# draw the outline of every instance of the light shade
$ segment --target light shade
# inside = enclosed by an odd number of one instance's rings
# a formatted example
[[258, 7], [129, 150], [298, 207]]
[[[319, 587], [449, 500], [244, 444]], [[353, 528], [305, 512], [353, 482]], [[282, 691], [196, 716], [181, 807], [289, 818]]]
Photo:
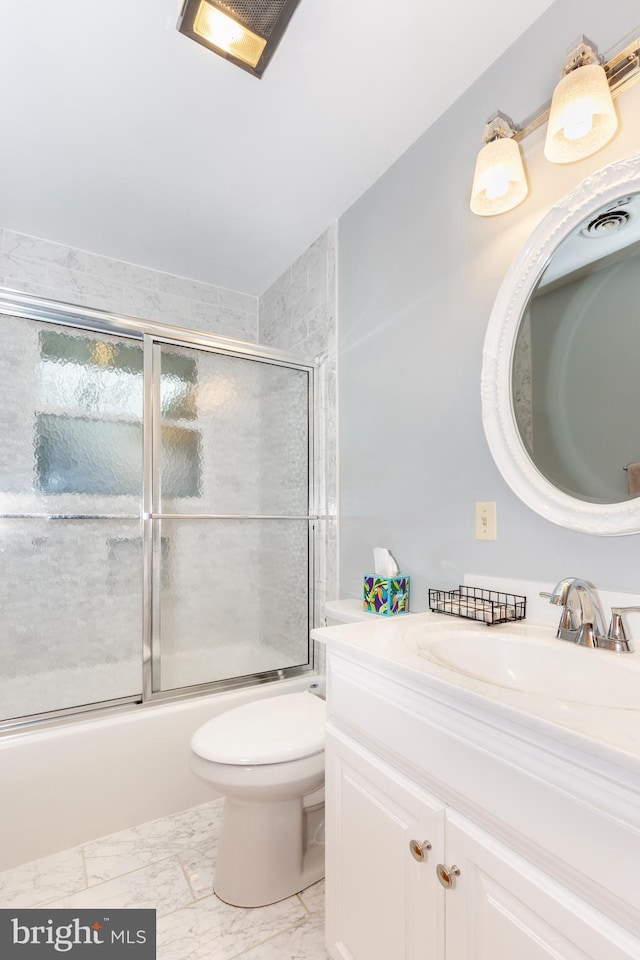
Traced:
[[528, 192], [528, 187], [518, 144], [510, 137], [499, 137], [485, 144], [477, 156], [470, 206], [473, 213], [483, 216], [492, 216], [506, 212], [514, 208], [524, 200]]
[[618, 121], [605, 71], [601, 64], [593, 63], [574, 69], [561, 79], [554, 91], [548, 124], [544, 153], [548, 160], [555, 163], [568, 163], [585, 158], [597, 151], [613, 137], [618, 127]]
[[287, 27], [299, 0], [184, 0], [178, 26], [180, 32], [257, 77], [261, 77]]
[[266, 39], [256, 34], [221, 10], [204, 0], [200, 0], [193, 25], [194, 32], [222, 53], [230, 55], [255, 69], [266, 45]]

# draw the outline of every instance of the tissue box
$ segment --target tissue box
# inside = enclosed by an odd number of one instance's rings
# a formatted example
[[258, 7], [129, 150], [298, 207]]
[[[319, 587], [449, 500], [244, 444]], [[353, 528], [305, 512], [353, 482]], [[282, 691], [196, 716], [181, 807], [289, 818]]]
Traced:
[[382, 615], [395, 615], [409, 612], [409, 576], [383, 577], [375, 575], [364, 575], [364, 594], [363, 607], [365, 611]]

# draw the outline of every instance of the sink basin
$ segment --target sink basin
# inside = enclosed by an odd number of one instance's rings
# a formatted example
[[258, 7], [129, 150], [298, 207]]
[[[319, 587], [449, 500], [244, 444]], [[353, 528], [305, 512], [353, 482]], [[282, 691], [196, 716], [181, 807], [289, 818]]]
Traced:
[[415, 654], [460, 675], [528, 694], [567, 702], [618, 709], [640, 709], [640, 671], [637, 656], [581, 647], [555, 638], [549, 628], [522, 627], [519, 633], [513, 628], [508, 632], [491, 632], [487, 629], [462, 629], [454, 623], [437, 629], [415, 628], [405, 633], [405, 644]]

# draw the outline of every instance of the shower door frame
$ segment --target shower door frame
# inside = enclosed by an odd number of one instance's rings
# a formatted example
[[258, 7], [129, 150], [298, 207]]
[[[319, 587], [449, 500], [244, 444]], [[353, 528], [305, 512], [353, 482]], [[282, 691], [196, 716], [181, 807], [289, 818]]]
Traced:
[[[66, 722], [79, 715], [150, 706], [164, 701], [181, 700], [227, 690], [248, 687], [305, 674], [314, 670], [314, 646], [309, 635], [314, 623], [315, 569], [317, 513], [314, 473], [317, 366], [286, 352], [241, 340], [108, 312], [93, 308], [49, 300], [0, 287], [0, 315], [14, 316], [77, 329], [125, 337], [140, 343], [143, 351], [143, 469], [141, 508], [138, 515], [118, 519], [137, 519], [141, 522], [143, 568], [141, 657], [142, 669], [142, 689], [140, 694], [38, 713], [0, 721], [0, 736], [36, 724]], [[308, 527], [308, 638], [308, 663], [163, 691], [153, 691], [153, 663], [160, 655], [160, 643], [154, 615], [157, 593], [154, 583], [153, 524], [164, 519], [243, 519], [306, 520]], [[219, 514], [165, 514], [155, 511], [155, 456], [157, 444], [153, 434], [159, 421], [159, 411], [154, 409], [159, 398], [157, 364], [154, 358], [155, 348], [165, 344], [193, 349], [306, 371], [308, 378], [308, 514], [299, 516], [258, 516]], [[28, 516], [48, 520], [111, 519], [107, 514], [82, 514], [74, 515], [45, 513]], [[18, 515], [0, 513], [0, 520], [12, 519]]]

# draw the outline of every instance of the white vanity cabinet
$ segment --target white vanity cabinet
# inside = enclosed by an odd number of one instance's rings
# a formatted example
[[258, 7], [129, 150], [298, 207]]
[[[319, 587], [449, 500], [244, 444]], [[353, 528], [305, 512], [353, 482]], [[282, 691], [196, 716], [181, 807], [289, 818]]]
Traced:
[[454, 864], [460, 872], [454, 888], [447, 891], [445, 901], [446, 960], [573, 960], [629, 960], [640, 957], [640, 943], [564, 887], [454, 811], [446, 811], [445, 846], [447, 865]]
[[[509, 752], [498, 734], [491, 750], [485, 734], [495, 725], [497, 735], [504, 721], [476, 715], [466, 706], [456, 717], [455, 701], [403, 677], [396, 678], [328, 644], [328, 724], [326, 750], [326, 829], [327, 833], [326, 896], [327, 946], [334, 960], [640, 960], [640, 865], [637, 829], [594, 807], [585, 818], [584, 799], [568, 797], [565, 786], [541, 781], [535, 744], [531, 744], [533, 763], [526, 763], [527, 746], [518, 730], [520, 757]], [[437, 865], [444, 866], [454, 883], [446, 890], [437, 875]], [[622, 878], [616, 890], [616, 857]], [[626, 891], [626, 883], [635, 876], [635, 889]]]
[[[326, 813], [327, 941], [333, 957], [343, 960], [441, 960], [444, 947], [444, 891], [438, 881], [434, 866], [444, 855], [444, 805], [342, 737], [328, 733], [326, 747]], [[409, 847], [412, 841], [416, 844], [414, 857]]]

